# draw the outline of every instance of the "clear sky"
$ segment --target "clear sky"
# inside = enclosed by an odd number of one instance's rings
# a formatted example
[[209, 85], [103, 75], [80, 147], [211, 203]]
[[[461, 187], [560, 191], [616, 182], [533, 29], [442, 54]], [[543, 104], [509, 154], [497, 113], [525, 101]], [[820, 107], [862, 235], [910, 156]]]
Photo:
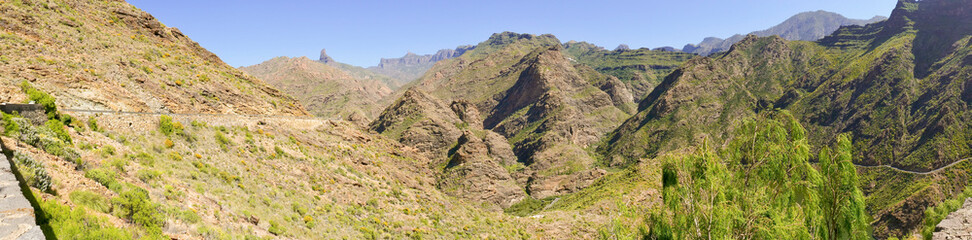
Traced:
[[387, 1], [365, 0], [315, 1], [307, 0], [127, 0], [132, 4], [152, 14], [168, 26], [177, 28], [231, 65], [236, 67], [256, 64], [276, 56], [307, 56], [316, 60], [321, 48], [326, 48], [329, 55], [338, 61], [360, 66], [376, 66], [380, 58], [400, 57], [409, 51], [420, 54], [433, 53], [440, 49], [480, 43], [496, 32], [509, 31], [538, 34], [551, 33], [563, 41], [574, 40], [590, 42], [611, 49], [623, 43], [633, 48], [671, 46], [680, 48], [687, 43], [696, 43], [709, 36], [723, 37], [769, 28], [800, 12], [820, 10], [835, 12], [851, 18], [867, 19], [877, 15], [888, 16], [897, 0], [653, 0], [549, 1], [527, 0], [500, 0], [484, 1], [450, 0]]

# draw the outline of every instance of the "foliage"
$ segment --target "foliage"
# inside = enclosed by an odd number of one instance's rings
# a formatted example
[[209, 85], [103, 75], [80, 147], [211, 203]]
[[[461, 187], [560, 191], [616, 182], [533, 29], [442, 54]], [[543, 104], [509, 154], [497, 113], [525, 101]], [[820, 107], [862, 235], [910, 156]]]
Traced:
[[99, 194], [92, 192], [84, 190], [79, 190], [70, 193], [69, 197], [72, 202], [78, 205], [83, 206], [96, 211], [104, 213], [109, 213], [111, 209], [111, 204], [107, 198]]
[[92, 169], [85, 172], [85, 177], [93, 180], [104, 186], [109, 189], [117, 192], [121, 189], [121, 185], [116, 180], [117, 176], [116, 172], [110, 169], [104, 168], [95, 168], [97, 169]]
[[57, 110], [54, 97], [32, 86], [29, 82], [25, 80], [21, 84], [21, 88], [23, 92], [27, 95], [29, 101], [32, 101], [38, 104], [43, 106], [47, 114], [49, 119], [55, 119], [57, 115]]
[[135, 186], [129, 186], [116, 197], [111, 200], [114, 207], [114, 213], [118, 216], [126, 218], [134, 223], [143, 227], [151, 233], [160, 234], [163, 221], [162, 213], [159, 206], [151, 201], [146, 190]]
[[17, 131], [17, 130], [21, 128], [18, 123], [14, 121], [15, 115], [4, 113], [0, 113], [0, 126], [2, 126], [1, 130], [0, 135], [13, 136]]
[[966, 186], [963, 192], [953, 198], [940, 203], [932, 207], [927, 208], [924, 213], [924, 224], [921, 233], [924, 239], [929, 240], [931, 239], [937, 225], [948, 216], [948, 215], [962, 207], [967, 198], [972, 198], [972, 186]]
[[100, 132], [101, 130], [101, 129], [98, 124], [97, 119], [92, 116], [88, 119], [87, 123], [88, 127], [93, 131]]
[[184, 129], [183, 125], [179, 122], [173, 120], [171, 116], [165, 115], [160, 116], [159, 124], [158, 128], [161, 133], [167, 136], [171, 136], [173, 134], [182, 134]]
[[810, 156], [805, 130], [787, 112], [772, 112], [746, 122], [735, 132], [735, 138], [719, 154], [706, 149], [705, 144], [694, 153], [679, 157], [665, 157], [663, 169], [663, 208], [648, 219], [651, 225], [647, 237], [653, 239], [713, 239], [740, 238], [773, 239], [783, 235], [795, 239], [868, 239], [868, 217], [864, 212], [863, 196], [856, 185], [856, 171], [850, 161], [849, 140], [845, 137], [839, 137], [835, 154], [827, 150], [821, 151], [821, 171], [816, 170], [809, 162]]
[[51, 227], [53, 236], [48, 235], [47, 237], [55, 239], [87, 239], [91, 240], [110, 239], [133, 239], [133, 234], [123, 229], [115, 227], [103, 217], [89, 214], [85, 208], [72, 208], [68, 206], [62, 205], [55, 199], [49, 200], [41, 200], [39, 203], [40, 210], [37, 215], [39, 225]]
[[52, 181], [46, 170], [46, 167], [40, 162], [35, 160], [28, 155], [20, 152], [15, 152], [12, 159], [20, 173], [29, 186], [34, 187], [44, 192], [52, 192]]

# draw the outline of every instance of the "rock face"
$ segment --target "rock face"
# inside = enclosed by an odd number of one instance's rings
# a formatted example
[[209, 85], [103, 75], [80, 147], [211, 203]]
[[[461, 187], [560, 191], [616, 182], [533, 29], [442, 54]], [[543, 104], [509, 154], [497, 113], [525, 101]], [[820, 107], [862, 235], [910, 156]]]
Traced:
[[500, 207], [506, 207], [526, 197], [541, 198], [574, 192], [588, 185], [606, 173], [593, 165], [594, 159], [584, 148], [598, 141], [600, 136], [619, 124], [628, 114], [624, 109], [633, 110], [633, 96], [617, 78], [599, 73], [588, 67], [574, 64], [565, 54], [559, 40], [549, 35], [507, 33], [496, 34], [461, 57], [440, 62], [371, 125], [373, 130], [421, 150], [445, 166], [440, 177], [441, 187], [457, 196], [472, 200], [492, 203]]
[[[839, 14], [820, 10], [822, 11], [804, 12], [793, 16], [781, 23], [768, 29], [749, 33], [762, 37], [777, 35], [787, 40], [816, 41], [832, 33], [841, 26], [858, 25], [864, 25], [885, 20], [885, 17], [877, 16], [870, 19], [849, 19]], [[705, 38], [700, 44], [688, 44], [682, 48], [683, 52], [693, 53], [705, 56], [715, 53], [728, 50], [731, 45], [743, 39], [744, 35], [737, 34], [727, 39], [712, 37]]]
[[964, 239], [962, 240], [972, 239], [972, 198], [968, 198], [960, 209], [950, 214], [942, 221], [937, 225], [932, 238], [934, 240], [953, 240]]
[[33, 208], [21, 192], [20, 184], [13, 172], [10, 163], [4, 155], [0, 154], [0, 239], [22, 239], [26, 240], [41, 239], [45, 239], [44, 235], [39, 226], [37, 226]]
[[434, 54], [420, 55], [410, 52], [400, 58], [382, 58], [377, 66], [366, 68], [370, 71], [388, 76], [395, 80], [395, 84], [399, 86], [406, 84], [419, 78], [437, 62], [457, 57], [474, 48], [474, 46], [461, 46], [454, 49], [443, 49], [438, 51]]

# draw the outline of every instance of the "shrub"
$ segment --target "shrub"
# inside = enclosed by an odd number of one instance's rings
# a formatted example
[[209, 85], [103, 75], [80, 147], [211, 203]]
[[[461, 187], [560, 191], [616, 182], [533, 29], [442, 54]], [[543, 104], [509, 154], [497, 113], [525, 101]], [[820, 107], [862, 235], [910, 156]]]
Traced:
[[84, 208], [73, 208], [59, 204], [57, 200], [39, 200], [39, 206], [42, 211], [38, 211], [38, 223], [51, 229], [53, 234], [59, 238], [68, 239], [133, 239], [132, 233], [120, 228], [115, 227], [104, 218], [87, 214]]
[[157, 170], [146, 169], [142, 169], [137, 172], [136, 175], [139, 179], [146, 183], [150, 183], [161, 178], [161, 174], [162, 173]]
[[152, 202], [148, 195], [147, 191], [139, 187], [131, 186], [111, 200], [114, 207], [114, 212], [116, 216], [123, 217], [129, 220], [133, 223], [145, 227], [151, 233], [161, 233], [161, 228], [163, 223], [163, 219], [158, 205]]
[[118, 192], [122, 186], [116, 181], [117, 173], [109, 169], [99, 168], [90, 170], [85, 173], [85, 177], [93, 180], [113, 191]]
[[55, 101], [55, 99], [50, 95], [33, 87], [29, 82], [25, 80], [21, 84], [21, 88], [23, 92], [27, 95], [29, 100], [34, 102], [44, 107], [49, 119], [55, 119], [57, 115], [57, 111]]
[[174, 146], [174, 142], [170, 139], [167, 138], [164, 142], [165, 147], [168, 148], [173, 148]]
[[268, 231], [272, 234], [279, 236], [279, 235], [283, 234], [283, 230], [276, 221], [272, 220], [269, 221], [270, 226], [268, 229]]
[[70, 193], [69, 197], [73, 203], [94, 210], [104, 213], [109, 213], [111, 209], [110, 201], [105, 197], [99, 194], [92, 192], [83, 190], [79, 190]]
[[45, 123], [45, 127], [58, 139], [66, 143], [72, 143], [72, 140], [64, 125], [61, 121], [53, 120], [49, 120]]
[[167, 136], [171, 136], [173, 134], [180, 134], [183, 132], [184, 128], [180, 122], [173, 121], [172, 117], [165, 115], [161, 115], [159, 123], [159, 131], [163, 134]]
[[0, 135], [12, 136], [21, 128], [16, 121], [12, 120], [17, 116], [10, 114], [0, 113], [0, 126], [2, 126], [2, 132], [0, 132]]
[[26, 182], [29, 186], [34, 187], [44, 192], [51, 192], [52, 181], [46, 170], [46, 167], [40, 162], [35, 160], [29, 156], [20, 152], [16, 152], [13, 157], [13, 161]]
[[222, 134], [222, 132], [217, 131], [214, 136], [214, 137], [217, 142], [223, 149], [223, 150], [227, 150], [228, 146], [231, 144], [231, 140]]
[[96, 120], [93, 116], [91, 118], [90, 116], [87, 122], [88, 127], [93, 131], [100, 132], [101, 130], [97, 122], [97, 118]]

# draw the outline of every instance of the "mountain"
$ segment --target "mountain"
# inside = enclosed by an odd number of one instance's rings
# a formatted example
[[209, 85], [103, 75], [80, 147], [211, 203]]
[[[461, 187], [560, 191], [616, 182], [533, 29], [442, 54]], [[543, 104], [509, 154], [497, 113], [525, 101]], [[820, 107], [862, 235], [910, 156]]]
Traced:
[[[865, 20], [861, 19], [849, 19], [839, 14], [820, 10], [818, 11], [800, 13], [789, 18], [783, 22], [766, 30], [757, 31], [750, 33], [757, 36], [764, 37], [776, 35], [788, 40], [816, 41], [832, 33], [841, 26], [858, 25], [862, 26], [868, 24], [885, 20], [887, 18], [880, 16], [876, 16], [870, 19]], [[726, 39], [722, 39], [714, 37], [708, 37], [698, 44], [688, 44], [682, 48], [683, 52], [693, 53], [701, 55], [707, 55], [728, 50], [731, 45], [743, 39], [746, 36], [737, 34]]]
[[609, 51], [601, 47], [585, 42], [568, 41], [564, 45], [566, 53], [570, 56], [572, 61], [594, 68], [598, 72], [616, 77], [631, 91], [635, 100], [640, 100], [667, 76], [683, 63], [694, 57], [695, 54], [671, 51], [664, 49], [650, 50], [645, 48], [631, 49], [624, 45], [619, 46], [613, 51]]
[[[16, 97], [24, 80], [57, 98], [60, 107], [121, 111], [152, 112], [308, 115], [304, 108], [292, 98], [261, 81], [225, 64], [215, 55], [201, 47], [178, 30], [161, 24], [152, 16], [126, 4], [78, 4], [60, 7], [20, 1], [4, 5], [3, 18], [0, 22], [4, 30], [1, 40], [5, 46], [0, 64], [0, 102], [20, 102], [24, 100]], [[51, 15], [37, 15], [31, 8], [47, 6], [47, 11], [70, 11]], [[75, 12], [82, 8], [87, 12]]]
[[808, 141], [814, 146], [826, 146], [841, 133], [849, 134], [853, 141], [854, 163], [858, 165], [875, 236], [882, 238], [906, 235], [920, 226], [924, 209], [956, 194], [969, 183], [965, 180], [972, 175], [972, 164], [960, 160], [972, 155], [972, 90], [972, 82], [967, 77], [972, 71], [972, 7], [972, 2], [965, 0], [900, 1], [888, 20], [864, 26], [845, 26], [817, 42], [787, 41], [778, 36], [764, 37], [749, 35], [725, 52], [708, 57], [692, 59], [670, 75], [639, 104], [638, 112], [611, 133], [597, 150], [605, 156], [605, 164], [619, 166], [634, 164], [686, 146], [705, 144], [719, 146], [734, 137], [730, 133], [739, 126], [740, 119], [749, 119], [766, 110], [777, 108], [789, 111], [805, 126]]
[[367, 68], [369, 71], [388, 76], [396, 81], [390, 86], [396, 88], [400, 87], [419, 78], [437, 62], [448, 59], [457, 57], [474, 48], [474, 46], [461, 46], [454, 49], [443, 49], [438, 51], [434, 54], [418, 55], [410, 52], [400, 58], [382, 58], [377, 66]]
[[[490, 238], [499, 239], [597, 237], [599, 227], [608, 225], [613, 210], [601, 212], [547, 212], [541, 217], [516, 217], [450, 195], [462, 192], [439, 188], [441, 169], [432, 169], [433, 160], [408, 145], [369, 132], [350, 122], [309, 117], [302, 104], [258, 79], [229, 66], [173, 28], [169, 28], [142, 11], [122, 1], [17, 1], [0, 3], [0, 81], [0, 101], [22, 103], [35, 100], [44, 110], [0, 114], [0, 149], [14, 167], [1, 173], [4, 179], [18, 179], [25, 192], [4, 187], [4, 194], [24, 194], [34, 210], [0, 214], [0, 221], [12, 217], [34, 217], [48, 239], [380, 239], [430, 238], [435, 239]], [[302, 58], [277, 58], [265, 65], [284, 65], [281, 76], [331, 76], [342, 80], [355, 79], [373, 85], [381, 79], [366, 79], [368, 71], [352, 71]], [[503, 138], [477, 141], [478, 133], [468, 134], [454, 154], [460, 170], [494, 166], [484, 176], [490, 180], [507, 171], [482, 161], [485, 144], [489, 152], [513, 152], [501, 149]], [[448, 183], [463, 189], [478, 189], [475, 181]], [[456, 171], [448, 173], [476, 179], [479, 175]], [[17, 233], [15, 227], [3, 227], [0, 234]], [[495, 189], [504, 190], [513, 185], [497, 184]], [[564, 62], [553, 55], [549, 61]]]
[[380, 115], [370, 126], [373, 130], [417, 149], [433, 160], [434, 169], [439, 172], [440, 188], [457, 196], [506, 208], [519, 202], [528, 202], [573, 192], [585, 187], [605, 173], [594, 165], [596, 159], [585, 148], [596, 143], [603, 134], [617, 126], [633, 109], [633, 98], [627, 86], [614, 77], [599, 73], [590, 67], [572, 62], [558, 39], [551, 35], [536, 35], [505, 32], [496, 34], [459, 57], [439, 62]]
[[271, 85], [296, 98], [307, 107], [310, 112], [317, 116], [328, 117], [346, 118], [355, 114], [371, 119], [377, 116], [382, 98], [389, 95], [392, 91], [385, 83], [373, 78], [359, 79], [344, 71], [328, 64], [334, 61], [323, 57], [319, 62], [304, 57], [294, 58], [278, 57], [256, 65], [240, 68], [244, 71], [265, 81]]

